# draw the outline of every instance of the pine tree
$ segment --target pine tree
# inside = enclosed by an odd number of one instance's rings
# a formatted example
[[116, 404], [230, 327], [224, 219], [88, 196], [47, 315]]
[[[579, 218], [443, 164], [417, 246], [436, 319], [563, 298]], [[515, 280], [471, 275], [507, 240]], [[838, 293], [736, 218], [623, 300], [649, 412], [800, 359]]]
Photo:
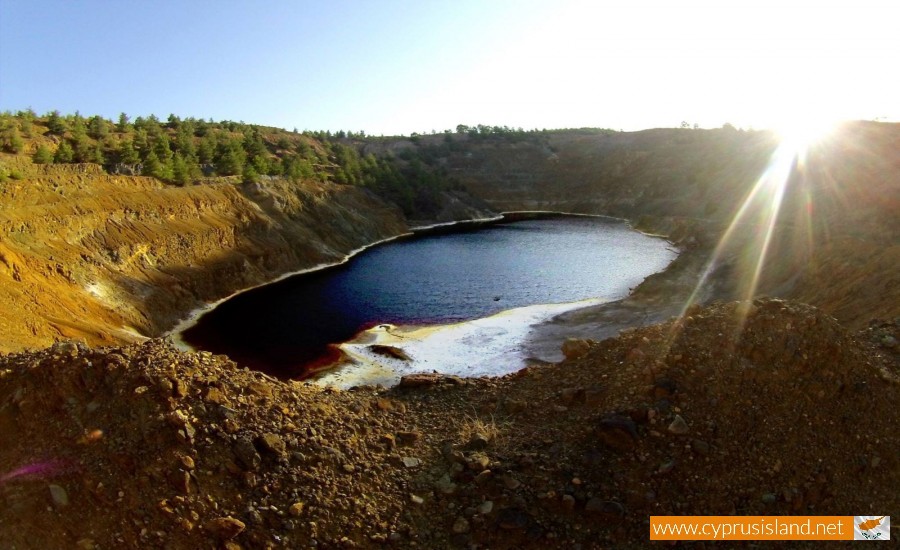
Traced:
[[169, 140], [165, 133], [161, 133], [157, 135], [153, 144], [153, 150], [154, 152], [161, 162], [171, 161], [173, 154], [171, 149]]
[[60, 164], [61, 163], [72, 163], [74, 159], [74, 152], [72, 148], [67, 141], [62, 141], [58, 147], [56, 152], [54, 156], [54, 163]]
[[16, 154], [21, 153], [24, 149], [24, 142], [19, 133], [17, 126], [13, 125], [3, 131], [0, 141], [2, 144], [2, 148], [7, 152]]
[[244, 167], [242, 173], [242, 178], [243, 182], [248, 184], [257, 183], [259, 180], [259, 174], [251, 163], [247, 163]]
[[73, 140], [74, 155], [75, 161], [80, 163], [95, 162], [96, 157], [94, 144], [89, 140], [86, 134], [81, 134], [79, 133]]
[[96, 140], [103, 140], [108, 134], [108, 128], [106, 120], [99, 116], [94, 116], [89, 120], [88, 129], [88, 135]]
[[192, 157], [196, 155], [196, 148], [193, 142], [193, 136], [190, 129], [190, 125], [186, 123], [182, 123], [177, 132], [175, 145], [178, 152], [185, 157]]
[[54, 135], [61, 136], [64, 134], [67, 128], [65, 123], [60, 116], [59, 111], [55, 110], [47, 115], [47, 125], [49, 132]]
[[129, 123], [129, 118], [123, 111], [119, 116], [117, 126], [117, 132], [124, 133], [128, 131], [130, 126]]
[[174, 155], [172, 166], [173, 178], [174, 183], [183, 186], [188, 184], [191, 180], [190, 172], [187, 161], [185, 159], [179, 152]]
[[42, 144], [39, 144], [32, 158], [33, 162], [36, 164], [49, 164], [53, 162], [53, 155], [48, 147]]
[[140, 158], [137, 152], [134, 148], [131, 140], [126, 139], [122, 141], [116, 153], [116, 156], [119, 163], [130, 165], [136, 164], [140, 162]]
[[201, 139], [197, 151], [197, 155], [200, 162], [204, 164], [210, 163], [214, 161], [216, 150], [216, 141], [213, 133], [206, 133]]
[[148, 176], [160, 178], [164, 171], [163, 166], [153, 150], [150, 150], [143, 162], [143, 169], [142, 174]]

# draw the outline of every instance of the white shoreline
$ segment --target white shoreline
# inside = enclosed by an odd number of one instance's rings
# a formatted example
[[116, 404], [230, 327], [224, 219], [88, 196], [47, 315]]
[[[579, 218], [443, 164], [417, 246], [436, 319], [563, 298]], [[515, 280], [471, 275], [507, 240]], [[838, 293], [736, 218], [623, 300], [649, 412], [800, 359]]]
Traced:
[[[607, 303], [613, 299], [592, 298], [574, 302], [531, 305], [502, 311], [486, 317], [450, 324], [427, 326], [398, 326], [382, 324], [360, 333], [352, 340], [338, 346], [351, 361], [312, 378], [314, 384], [344, 389], [361, 385], [396, 385], [402, 376], [413, 373], [432, 372], [463, 377], [501, 376], [515, 372], [526, 366], [527, 356], [525, 345], [529, 333], [537, 326], [564, 312]], [[372, 350], [371, 345], [390, 346], [401, 350], [411, 359], [405, 360], [385, 356]]]

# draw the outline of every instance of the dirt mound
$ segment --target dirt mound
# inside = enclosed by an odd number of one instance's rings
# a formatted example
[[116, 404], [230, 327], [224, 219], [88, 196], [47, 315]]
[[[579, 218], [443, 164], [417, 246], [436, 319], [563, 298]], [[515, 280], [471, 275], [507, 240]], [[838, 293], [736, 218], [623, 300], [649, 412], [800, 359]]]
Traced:
[[493, 548], [534, 547], [645, 546], [650, 514], [881, 514], [900, 505], [897, 412], [897, 322], [880, 322], [853, 336], [828, 316], [808, 306], [773, 300], [695, 308], [679, 321], [626, 332], [617, 338], [588, 344], [584, 356], [556, 365], [534, 367], [502, 379], [421, 378], [391, 390], [367, 388], [343, 392], [275, 380], [206, 353], [181, 354], [159, 340], [132, 347], [92, 350], [64, 342], [42, 352], [3, 356], [0, 366], [0, 537], [8, 547], [212, 547], [218, 545], [265, 546], [375, 547], [385, 544], [434, 548], [477, 544]]

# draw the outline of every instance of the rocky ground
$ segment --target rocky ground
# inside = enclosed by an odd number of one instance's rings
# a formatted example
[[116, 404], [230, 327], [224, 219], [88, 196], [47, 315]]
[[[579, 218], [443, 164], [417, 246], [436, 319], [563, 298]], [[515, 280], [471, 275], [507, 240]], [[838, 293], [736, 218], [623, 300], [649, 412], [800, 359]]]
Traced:
[[567, 361], [533, 368], [501, 379], [459, 379], [417, 374], [395, 389], [363, 388], [344, 392], [273, 379], [207, 353], [180, 353], [159, 339], [123, 348], [92, 349], [66, 341], [46, 350], [0, 356], [0, 538], [5, 548], [244, 547], [594, 548], [647, 546], [650, 514], [886, 514], [900, 505], [899, 419], [896, 414], [900, 369], [899, 322], [878, 320], [859, 333], [850, 333], [822, 311], [796, 303], [762, 299], [749, 303], [724, 303], [690, 310], [684, 319], [626, 332], [600, 343], [570, 342]]

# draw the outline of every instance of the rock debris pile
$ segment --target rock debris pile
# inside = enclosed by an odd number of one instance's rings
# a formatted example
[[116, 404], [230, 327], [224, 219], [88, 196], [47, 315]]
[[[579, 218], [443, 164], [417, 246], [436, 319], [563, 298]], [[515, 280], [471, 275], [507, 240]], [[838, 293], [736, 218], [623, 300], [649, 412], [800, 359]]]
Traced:
[[648, 543], [648, 516], [673, 514], [846, 515], [889, 512], [900, 504], [900, 436], [898, 432], [898, 322], [880, 321], [853, 335], [826, 315], [804, 304], [761, 299], [692, 309], [680, 319], [582, 345], [561, 364], [531, 367], [501, 379], [464, 379], [427, 374], [411, 376], [394, 389], [360, 388], [343, 392], [292, 381], [279, 381], [207, 353], [181, 353], [160, 339], [124, 348], [92, 349], [67, 341], [47, 350], [0, 356], [0, 538], [6, 547], [321, 548], [417, 547], [421, 548], [642, 547]]

